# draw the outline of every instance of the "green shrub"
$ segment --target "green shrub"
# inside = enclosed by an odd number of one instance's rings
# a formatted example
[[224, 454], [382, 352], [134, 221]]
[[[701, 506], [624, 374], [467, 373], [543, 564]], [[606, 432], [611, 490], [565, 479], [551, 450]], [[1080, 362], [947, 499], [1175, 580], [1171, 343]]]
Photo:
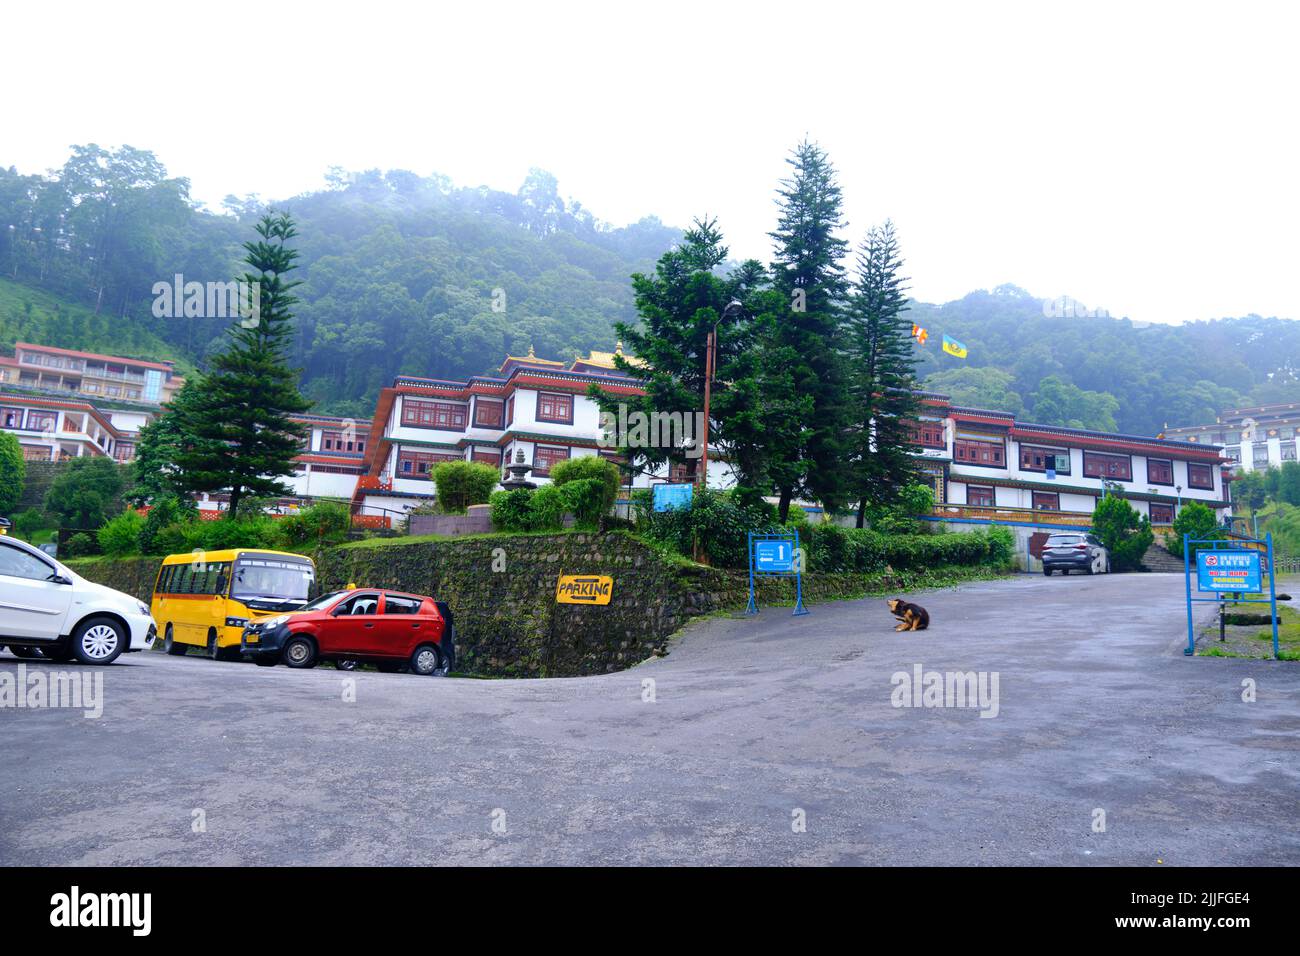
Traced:
[[530, 526], [532, 518], [531, 505], [532, 491], [528, 489], [514, 489], [494, 492], [490, 497], [490, 513], [493, 526], [496, 530], [506, 532], [518, 532], [531, 530]]
[[565, 511], [574, 515], [576, 526], [587, 529], [595, 529], [608, 514], [613, 504], [608, 494], [608, 486], [603, 480], [596, 478], [582, 478], [555, 485], [559, 490]]
[[493, 489], [499, 482], [500, 474], [495, 467], [480, 462], [462, 461], [452, 461], [439, 464], [433, 470], [433, 479], [437, 488], [437, 497], [445, 513], [454, 514], [465, 513], [469, 505], [489, 503]]
[[[590, 508], [598, 508], [593, 524], [610, 511], [616, 503], [621, 485], [621, 475], [618, 466], [597, 454], [571, 458], [555, 465], [551, 470], [551, 483], [563, 487], [572, 482], [585, 481], [595, 481], [600, 492], [589, 492], [584, 494], [584, 506], [590, 500]], [[584, 523], [576, 509], [572, 509], [579, 522]]]
[[96, 554], [98, 550], [97, 541], [87, 532], [78, 532], [68, 538], [63, 550], [67, 557], [81, 557]]
[[1010, 528], [999, 525], [991, 525], [986, 532], [988, 544], [988, 558], [991, 564], [1001, 567], [1008, 567], [1012, 564], [1015, 557], [1015, 537]]
[[21, 444], [13, 434], [6, 431], [0, 433], [0, 514], [8, 514], [18, 503], [22, 494], [26, 471], [26, 465], [23, 455]]
[[350, 518], [347, 506], [337, 502], [321, 502], [284, 517], [275, 522], [275, 540], [278, 547], [285, 550], [293, 550], [305, 547], [318, 548], [325, 545], [339, 543], [345, 540], [350, 526]]
[[567, 508], [566, 498], [561, 488], [553, 484], [549, 484], [540, 487], [532, 492], [530, 503], [531, 521], [528, 530], [535, 531], [558, 530], [563, 526], [563, 518]]
[[14, 516], [13, 521], [14, 533], [19, 537], [25, 540], [30, 540], [36, 533], [52, 526], [50, 518], [37, 508], [31, 507]]
[[638, 522], [638, 529], [645, 537], [666, 545], [684, 556], [692, 556], [697, 545], [709, 563], [715, 566], [741, 568], [748, 566], [748, 532], [769, 533], [781, 530], [770, 519], [769, 509], [745, 507], [732, 495], [707, 489], [694, 492], [691, 507], [661, 512], [648, 511], [644, 519]]
[[98, 457], [78, 457], [69, 461], [52, 482], [46, 494], [44, 506], [46, 511], [59, 517], [64, 526], [89, 529], [101, 526], [124, 491], [123, 467], [108, 458]]
[[173, 494], [161, 497], [152, 503], [139, 536], [140, 550], [146, 554], [173, 553], [162, 550], [158, 537], [161, 531], [168, 526], [182, 520], [197, 520], [197, 509], [192, 500], [179, 498]]
[[1137, 512], [1128, 501], [1115, 495], [1107, 495], [1097, 503], [1092, 518], [1092, 530], [1109, 552], [1112, 570], [1127, 571], [1137, 570], [1141, 565], [1141, 560], [1154, 540], [1149, 520]]
[[[1216, 540], [1223, 538], [1223, 533], [1218, 527], [1214, 511], [1206, 505], [1197, 501], [1189, 501], [1182, 506], [1172, 524], [1174, 539], [1171, 543], [1171, 547], [1176, 553], [1182, 551], [1184, 535], [1190, 535], [1191, 539]], [[1207, 545], [1192, 545], [1190, 551], [1194, 553]]]
[[105, 523], [97, 532], [98, 544], [103, 553], [117, 557], [137, 554], [141, 552], [140, 537], [146, 521], [145, 517], [132, 508]]

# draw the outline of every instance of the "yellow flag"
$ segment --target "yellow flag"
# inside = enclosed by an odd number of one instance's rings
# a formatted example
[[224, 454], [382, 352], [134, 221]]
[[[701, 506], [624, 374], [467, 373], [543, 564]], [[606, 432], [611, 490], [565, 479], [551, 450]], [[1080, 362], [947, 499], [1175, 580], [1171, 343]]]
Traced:
[[967, 356], [967, 348], [961, 343], [944, 333], [942, 344], [943, 351], [956, 357], [965, 359]]

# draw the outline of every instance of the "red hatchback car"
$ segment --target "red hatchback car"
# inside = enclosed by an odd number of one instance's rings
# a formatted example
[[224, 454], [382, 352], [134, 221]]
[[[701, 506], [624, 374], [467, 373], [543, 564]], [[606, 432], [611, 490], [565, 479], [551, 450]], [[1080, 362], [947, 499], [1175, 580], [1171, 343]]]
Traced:
[[311, 668], [322, 660], [336, 662], [349, 660], [376, 664], [382, 671], [396, 671], [405, 668], [417, 674], [444, 676], [454, 667], [454, 621], [448, 606], [429, 597], [379, 589], [350, 589], [321, 596], [297, 611], [248, 624], [242, 635], [241, 648], [243, 655], [264, 666], [282, 662], [293, 668]]

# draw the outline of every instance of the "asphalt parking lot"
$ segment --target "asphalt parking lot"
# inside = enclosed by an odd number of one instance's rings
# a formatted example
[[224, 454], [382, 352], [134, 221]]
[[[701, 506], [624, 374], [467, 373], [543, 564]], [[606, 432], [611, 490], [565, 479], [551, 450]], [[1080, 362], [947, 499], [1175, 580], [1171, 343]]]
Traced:
[[[96, 720], [69, 709], [0, 709], [0, 864], [917, 864], [1300, 864], [1300, 664], [1182, 657], [1185, 621], [1181, 575], [1110, 575], [1102, 577], [1020, 577], [912, 597], [933, 615], [929, 632], [898, 634], [882, 600], [817, 606], [803, 619], [769, 607], [756, 619], [706, 619], [687, 628], [668, 656], [612, 676], [538, 681], [497, 681], [272, 668], [150, 653], [128, 655], [103, 671], [104, 714]], [[902, 707], [893, 675], [918, 666], [925, 672], [982, 672], [998, 692], [979, 707]], [[1257, 700], [1243, 702], [1243, 679], [1255, 681]], [[19, 662], [5, 652], [0, 671], [16, 672]]]

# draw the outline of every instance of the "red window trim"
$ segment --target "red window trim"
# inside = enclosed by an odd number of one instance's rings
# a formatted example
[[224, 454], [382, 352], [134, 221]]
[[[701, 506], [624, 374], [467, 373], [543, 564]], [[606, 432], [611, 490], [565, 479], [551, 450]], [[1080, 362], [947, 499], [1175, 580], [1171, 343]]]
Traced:
[[[365, 439], [358, 438], [345, 442], [343, 432], [337, 431], [322, 431], [321, 440], [321, 450], [352, 453], [363, 453], [365, 449]], [[345, 444], [351, 445], [354, 447], [344, 449]], [[334, 441], [333, 445], [328, 443]]]
[[[1149, 519], [1152, 524], [1171, 524], [1174, 517], [1174, 505], [1155, 503], [1149, 503]], [[1160, 518], [1157, 517], [1157, 510], [1159, 510]]]
[[[964, 465], [1002, 469], [1006, 469], [1005, 443], [962, 438], [954, 438], [953, 461]], [[981, 460], [981, 453], [987, 453], [987, 460]]]
[[936, 449], [945, 449], [946, 445], [944, 423], [940, 421], [923, 420], [918, 422], [910, 422], [908, 426], [910, 439], [912, 443], [922, 447]]
[[[502, 428], [504, 420], [504, 403], [496, 400], [487, 400], [476, 398], [474, 404], [474, 425], [479, 427], [496, 428]], [[483, 411], [495, 412], [493, 416], [486, 420]]]
[[[1132, 456], [1090, 451], [1085, 450], [1083, 454], [1083, 476], [1088, 478], [1107, 479], [1126, 481], [1132, 481]], [[1113, 473], [1109, 468], [1090, 468], [1091, 463], [1101, 462], [1106, 461], [1117, 463], [1123, 462], [1122, 474]]]
[[[1033, 491], [1031, 500], [1032, 510], [1041, 510], [1060, 511], [1060, 495], [1056, 492], [1045, 492]], [[1040, 505], [1040, 500], [1051, 500], [1050, 506]]]
[[[1188, 487], [1201, 490], [1213, 490], [1214, 486], [1213, 473], [1213, 466], [1209, 464], [1189, 462], [1187, 466], [1188, 472]], [[1206, 477], [1204, 483], [1197, 481], [1193, 476], [1200, 473], [1202, 469]]]
[[[572, 454], [572, 448], [565, 446], [534, 445], [532, 474], [536, 476], [545, 477], [549, 476], [551, 468], [561, 461], [568, 460]], [[544, 466], [539, 459], [539, 455], [546, 459]], [[559, 452], [563, 452], [563, 455], [553, 454]]]
[[[1063, 454], [1067, 461], [1067, 466], [1064, 470], [1060, 469], [1054, 469], [1058, 475], [1067, 475], [1071, 473], [1070, 466], [1070, 456], [1068, 448], [1057, 448], [1048, 446], [1020, 444], [1020, 470], [1047, 473], [1046, 456], [1050, 454], [1053, 458]], [[1034, 453], [1039, 453], [1044, 463], [1040, 465], [1035, 464], [1033, 460]]]
[[502, 456], [501, 451], [486, 451], [475, 449], [472, 453], [471, 460], [477, 462], [491, 465], [499, 469], [503, 467]]
[[[1174, 472], [1172, 459], [1159, 459], [1147, 458], [1147, 474], [1148, 484], [1155, 485], [1174, 486], [1173, 472]], [[1159, 463], [1168, 466], [1168, 480], [1157, 480], [1152, 471], [1152, 463]]]
[[[449, 461], [457, 461], [464, 460], [462, 456], [454, 453], [440, 452], [420, 452], [399, 448], [398, 457], [396, 464], [396, 477], [418, 480], [431, 480], [433, 468], [438, 464]], [[405, 461], [411, 462], [413, 467], [409, 470], [404, 470], [402, 466]], [[427, 465], [426, 471], [421, 472], [419, 468], [420, 464]]]
[[[972, 485], [968, 484], [966, 488], [967, 494], [967, 505], [973, 507], [996, 507], [996, 490], [995, 486], [986, 486]], [[985, 492], [987, 492], [987, 502], [982, 501], [978, 503], [972, 500], [978, 492], [981, 498], [985, 497]]]
[[455, 403], [408, 398], [403, 399], [401, 422], [402, 426], [432, 429], [444, 431], [466, 431], [467, 406]]
[[[574, 395], [567, 393], [539, 392], [537, 394], [537, 402], [536, 421], [572, 425], [574, 420]], [[543, 401], [549, 402], [555, 410], [549, 415], [543, 414]], [[568, 410], [564, 413], [558, 411], [562, 407]]]

